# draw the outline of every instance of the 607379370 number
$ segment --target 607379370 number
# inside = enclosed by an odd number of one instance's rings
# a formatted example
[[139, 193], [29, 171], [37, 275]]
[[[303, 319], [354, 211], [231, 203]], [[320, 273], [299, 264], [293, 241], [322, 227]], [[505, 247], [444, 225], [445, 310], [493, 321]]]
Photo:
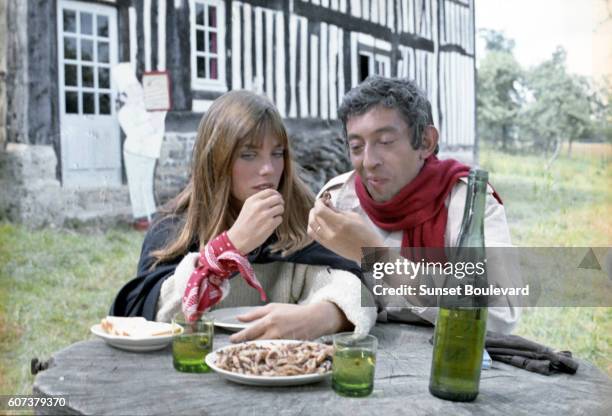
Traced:
[[6, 410], [31, 409], [39, 407], [64, 407], [68, 405], [68, 400], [66, 396], [41, 397], [29, 395], [20, 395], [10, 396], [2, 395], [0, 398], [0, 410]]

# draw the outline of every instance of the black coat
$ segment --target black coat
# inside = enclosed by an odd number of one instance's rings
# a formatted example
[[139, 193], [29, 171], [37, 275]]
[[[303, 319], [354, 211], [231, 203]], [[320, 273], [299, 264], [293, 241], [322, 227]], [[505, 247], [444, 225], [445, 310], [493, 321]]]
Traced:
[[[150, 268], [156, 260], [149, 253], [163, 247], [176, 236], [182, 224], [181, 218], [168, 216], [155, 222], [145, 236], [137, 269], [137, 276], [124, 285], [118, 293], [109, 311], [110, 316], [141, 316], [149, 320], [155, 320], [157, 302], [163, 282], [174, 274], [176, 268], [186, 253], [199, 251], [199, 245], [196, 241], [187, 252], [171, 261], [159, 264], [154, 268]], [[311, 265], [324, 265], [334, 269], [349, 271], [362, 279], [361, 268], [354, 262], [339, 256], [315, 242], [302, 249], [286, 257], [282, 257], [279, 253], [270, 253], [270, 247], [276, 240], [274, 234], [260, 247], [249, 253], [248, 258], [251, 263], [268, 263], [280, 261]]]

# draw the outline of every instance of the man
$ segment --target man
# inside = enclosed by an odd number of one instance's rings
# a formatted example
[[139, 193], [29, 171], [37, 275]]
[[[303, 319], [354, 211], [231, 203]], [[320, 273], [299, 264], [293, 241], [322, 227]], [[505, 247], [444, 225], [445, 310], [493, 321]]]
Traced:
[[[450, 247], [455, 245], [461, 225], [466, 196], [468, 167], [451, 159], [442, 161], [437, 159], [438, 145], [438, 131], [433, 125], [430, 103], [423, 92], [411, 81], [374, 76], [370, 77], [347, 93], [338, 112], [344, 126], [350, 157], [354, 170], [334, 178], [323, 187], [319, 194], [332, 199], [318, 198], [310, 214], [308, 230], [310, 236], [326, 247], [345, 257], [360, 263], [363, 247]], [[493, 190], [489, 186], [485, 212], [485, 240], [487, 246], [510, 246], [511, 242], [504, 209]], [[382, 299], [380, 320], [392, 319], [407, 322], [424, 322], [435, 323], [437, 307], [424, 307], [418, 296], [404, 296], [402, 307], [391, 307]], [[490, 307], [488, 329], [509, 334], [518, 320], [519, 310], [508, 300], [501, 303], [506, 307]], [[504, 279], [503, 270], [488, 270], [489, 280]]]

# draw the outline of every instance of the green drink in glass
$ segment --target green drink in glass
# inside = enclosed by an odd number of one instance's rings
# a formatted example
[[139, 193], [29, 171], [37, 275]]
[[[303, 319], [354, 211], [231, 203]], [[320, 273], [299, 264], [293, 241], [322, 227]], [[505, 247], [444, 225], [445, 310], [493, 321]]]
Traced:
[[376, 358], [377, 340], [374, 336], [368, 335], [364, 337], [357, 337], [352, 333], [342, 333], [334, 336], [334, 344], [335, 350], [333, 358], [332, 371], [332, 388], [340, 395], [350, 397], [364, 397], [370, 395], [373, 390]]
[[[214, 330], [213, 321], [206, 316], [202, 316], [201, 318], [194, 322], [187, 323], [182, 313], [178, 313], [172, 321], [173, 327], [177, 327], [174, 333], [172, 345], [173, 364], [175, 369], [182, 372], [205, 373], [210, 371], [204, 360], [206, 355], [212, 351], [213, 344]], [[182, 328], [182, 330], [178, 326]]]

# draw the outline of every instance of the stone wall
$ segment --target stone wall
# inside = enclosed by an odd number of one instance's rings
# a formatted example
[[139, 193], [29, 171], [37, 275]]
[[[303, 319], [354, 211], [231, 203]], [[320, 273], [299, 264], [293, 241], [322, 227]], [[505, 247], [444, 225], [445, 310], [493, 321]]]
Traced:
[[301, 167], [301, 177], [315, 193], [330, 179], [351, 169], [350, 161], [341, 126], [339, 122], [313, 124], [310, 120], [290, 120], [286, 122], [295, 159]]
[[[26, 224], [33, 227], [75, 225], [86, 223], [104, 224], [130, 220], [131, 213], [127, 186], [112, 188], [71, 189], [63, 187], [56, 178], [57, 158], [51, 145], [31, 145], [9, 142], [7, 148], [0, 152], [0, 217]], [[344, 145], [337, 127], [306, 128], [304, 123], [290, 122], [288, 126], [295, 158], [299, 161], [301, 176], [315, 192], [330, 178], [350, 168], [345, 154]], [[165, 137], [160, 158], [155, 169], [155, 190], [158, 204], [162, 204], [177, 194], [187, 184], [193, 147], [195, 140], [195, 132], [168, 132]]]
[[[0, 151], [0, 219], [5, 218], [35, 227], [50, 225], [54, 226], [77, 225], [84, 223], [105, 225], [131, 221], [131, 211], [127, 186], [111, 188], [64, 188], [56, 178], [57, 158], [51, 145], [29, 145], [9, 142], [5, 150]], [[339, 125], [320, 126], [296, 121], [288, 121], [287, 125], [295, 157], [298, 162], [301, 176], [315, 193], [331, 178], [351, 169], [344, 140]], [[168, 132], [165, 137], [160, 158], [155, 169], [155, 189], [158, 205], [164, 203], [177, 194], [187, 183], [193, 146], [195, 141], [195, 132]], [[462, 151], [442, 152], [441, 157], [454, 157], [467, 163], [473, 163], [473, 153], [466, 149]]]
[[32, 227], [89, 224], [107, 225], [129, 220], [131, 214], [128, 191], [126, 186], [114, 188], [68, 189], [62, 187], [56, 177], [57, 159], [51, 145], [30, 145], [14, 143], [8, 143], [4, 151], [0, 150], [0, 218], [22, 223]]
[[191, 133], [174, 133], [170, 132], [165, 135], [164, 141], [161, 150], [160, 158], [158, 159], [155, 171], [155, 192], [158, 205], [165, 203], [183, 189], [187, 183], [189, 175], [192, 150], [195, 142], [195, 132]]
[[31, 146], [23, 144], [9, 143], [5, 151], [0, 153], [0, 186], [2, 193], [0, 200], [0, 216], [23, 223], [27, 223], [37, 227], [56, 222], [56, 214], [61, 212], [58, 195], [61, 191], [59, 182], [55, 178], [56, 159], [53, 150], [47, 146]]

